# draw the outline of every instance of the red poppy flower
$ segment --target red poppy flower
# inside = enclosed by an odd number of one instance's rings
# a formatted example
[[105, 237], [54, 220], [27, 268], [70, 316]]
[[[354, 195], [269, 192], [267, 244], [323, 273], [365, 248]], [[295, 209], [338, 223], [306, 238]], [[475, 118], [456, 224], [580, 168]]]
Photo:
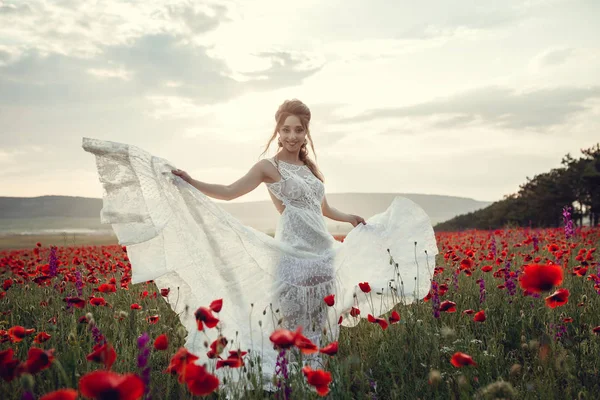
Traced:
[[562, 288], [556, 290], [553, 294], [545, 298], [545, 302], [547, 306], [551, 308], [555, 308], [559, 306], [562, 306], [568, 303], [568, 298], [570, 293], [568, 289]]
[[161, 289], [160, 290], [161, 296], [166, 297], [168, 296], [170, 292], [170, 288], [163, 288]]
[[28, 357], [24, 364], [24, 369], [32, 375], [36, 373], [45, 369], [49, 368], [52, 363], [54, 359], [54, 349], [44, 350], [39, 348], [33, 347], [28, 350]]
[[331, 294], [324, 297], [324, 302], [325, 302], [327, 306], [331, 307], [334, 306], [335, 302], [334, 297], [335, 295], [333, 294]]
[[132, 303], [134, 304], [131, 304], [130, 308], [133, 310], [138, 310], [143, 308], [137, 303]]
[[361, 290], [365, 293], [369, 293], [371, 290], [371, 288], [368, 282], [363, 282], [358, 284]]
[[319, 352], [325, 354], [332, 356], [336, 354], [337, 354], [338, 350], [338, 343], [339, 342], [335, 341], [320, 349]]
[[181, 374], [188, 364], [192, 363], [199, 358], [190, 352], [185, 348], [181, 347], [176, 354], [172, 356], [171, 360], [169, 365], [164, 372], [175, 375], [175, 374], [180, 375], [180, 382], [183, 382], [183, 377]]
[[486, 319], [485, 311], [484, 310], [478, 311], [480, 312], [475, 313], [473, 320], [476, 322], [484, 322]]
[[474, 262], [470, 259], [462, 259], [460, 263], [460, 269], [463, 270], [469, 269], [472, 267], [473, 263]]
[[109, 284], [106, 283], [102, 284], [96, 289], [100, 292], [105, 293], [109, 293], [116, 292], [116, 286], [113, 284]]
[[389, 318], [389, 322], [392, 324], [397, 323], [400, 321], [400, 316], [399, 314], [395, 309], [391, 314]]
[[215, 358], [222, 353], [222, 352], [227, 345], [228, 344], [228, 340], [223, 336], [219, 336], [216, 340], [211, 343], [210, 348], [210, 349], [207, 353], [208, 358], [212, 358], [211, 359]]
[[294, 344], [303, 354], [310, 354], [315, 353], [318, 351], [318, 347], [308, 338], [303, 335], [299, 332], [298, 331], [295, 337]]
[[286, 349], [292, 347], [295, 343], [297, 335], [302, 331], [300, 326], [295, 332], [285, 329], [280, 329], [276, 330], [270, 335], [270, 339], [274, 346], [282, 349]]
[[451, 313], [456, 312], [456, 303], [448, 300], [444, 300], [440, 305], [439, 311], [444, 312]]
[[563, 280], [563, 269], [558, 265], [553, 265], [531, 264], [524, 267], [523, 273], [519, 277], [520, 286], [524, 289], [535, 293], [539, 293], [550, 290], [555, 286], [559, 286]]
[[166, 350], [168, 347], [168, 338], [166, 334], [160, 334], [155, 340], [153, 344], [154, 349], [157, 350]]
[[592, 329], [593, 333], [598, 334], [596, 335], [600, 335], [600, 326], [596, 326], [598, 327], [595, 327]]
[[106, 302], [104, 298], [100, 297], [91, 297], [89, 302], [91, 305], [98, 306], [105, 306], [106, 304]]
[[360, 310], [358, 308], [354, 307], [352, 307], [350, 313], [351, 316], [354, 317], [358, 317], [360, 314]]
[[553, 244], [548, 245], [548, 250], [551, 252], [555, 252], [559, 250], [559, 246], [558, 245], [553, 243]]
[[83, 299], [76, 297], [67, 297], [62, 300], [68, 304], [68, 305], [73, 306], [77, 308], [84, 308], [86, 304], [86, 301]]
[[103, 364], [106, 369], [110, 370], [115, 361], [117, 357], [116, 350], [108, 343], [103, 344], [98, 344], [94, 346], [92, 353], [88, 354], [85, 358], [89, 361], [95, 362]]
[[99, 370], [87, 374], [80, 378], [79, 383], [79, 390], [83, 396], [99, 400], [105, 399], [124, 400], [136, 400], [141, 398], [144, 394], [145, 385], [142, 380], [136, 374], [130, 374], [122, 375], [109, 371]]
[[320, 369], [316, 370], [312, 370], [309, 366], [305, 366], [302, 370], [303, 373], [306, 377], [308, 383], [316, 389], [317, 393], [321, 396], [326, 396], [329, 392], [329, 385], [332, 381], [331, 373], [324, 371]]
[[213, 301], [212, 301], [209, 307], [212, 311], [218, 313], [221, 311], [223, 303], [223, 301], [222, 299], [218, 299]]
[[219, 323], [219, 319], [215, 317], [212, 313], [212, 309], [205, 307], [200, 307], [195, 311], [195, 316], [197, 324], [197, 329], [201, 332], [204, 328], [203, 323], [209, 328], [213, 328]]
[[477, 364], [472, 358], [472, 357], [464, 353], [460, 352], [456, 352], [452, 357], [450, 361], [453, 366], [458, 368], [470, 365], [477, 366]]
[[9, 278], [4, 281], [3, 286], [4, 291], [7, 291], [13, 284], [13, 280], [10, 278]]
[[204, 366], [200, 366], [193, 363], [188, 363], [185, 369], [183, 378], [190, 392], [194, 395], [201, 396], [205, 396], [211, 393], [217, 389], [219, 385], [219, 380], [216, 376], [209, 373]]
[[571, 323], [573, 322], [573, 318], [569, 317], [565, 317], [564, 319], [563, 317], [563, 322], [566, 323]]
[[470, 315], [474, 313], [475, 311], [471, 309], [466, 309], [468, 310], [464, 310], [462, 313], [463, 315], [466, 314]]
[[40, 400], [76, 400], [78, 393], [76, 390], [72, 389], [59, 389], [61, 390], [54, 391], [50, 393], [48, 393], [41, 397]]
[[155, 315], [151, 316], [147, 316], [146, 319], [150, 324], [155, 324], [159, 322], [160, 316], [158, 315]]
[[10, 348], [6, 350], [0, 351], [0, 377], [7, 382], [12, 381], [17, 375], [17, 368], [20, 363], [20, 359], [13, 359], [14, 353], [14, 349]]
[[481, 271], [485, 272], [489, 272], [492, 271], [493, 267], [489, 265], [485, 266], [484, 265], [481, 269]]
[[368, 314], [367, 320], [372, 323], [376, 323], [380, 325], [383, 330], [387, 329], [388, 325], [387, 321], [385, 319], [381, 318], [376, 318], [372, 315], [370, 314]]
[[52, 336], [45, 332], [41, 332], [37, 334], [34, 340], [34, 343], [36, 343], [40, 344], [44, 342], [45, 342], [51, 338], [51, 337]]
[[246, 352], [230, 351], [227, 359], [223, 360], [218, 360], [216, 365], [216, 369], [218, 369], [226, 366], [232, 368], [239, 368], [244, 365], [242, 356], [248, 353]]
[[35, 332], [35, 328], [27, 329], [21, 326], [13, 326], [15, 327], [11, 327], [8, 331], [8, 335], [12, 343], [18, 343], [22, 341], [25, 337], [26, 336], [31, 334]]

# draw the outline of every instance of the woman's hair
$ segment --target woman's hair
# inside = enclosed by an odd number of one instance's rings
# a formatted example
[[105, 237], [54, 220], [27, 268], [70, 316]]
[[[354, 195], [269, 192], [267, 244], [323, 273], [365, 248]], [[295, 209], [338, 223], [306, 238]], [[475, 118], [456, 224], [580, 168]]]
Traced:
[[[311, 117], [310, 109], [302, 102], [296, 99], [287, 100], [282, 103], [275, 114], [276, 125], [272, 136], [266, 146], [265, 150], [261, 155], [265, 154], [271, 143], [276, 137], [279, 130], [288, 116], [292, 115], [298, 117], [304, 130], [306, 131], [307, 136], [307, 140], [311, 147], [316, 159], [316, 153], [314, 149], [314, 145], [310, 134], [309, 125]], [[302, 145], [299, 153], [299, 157], [308, 167], [317, 178], [323, 182], [324, 182], [324, 178], [315, 162], [312, 161], [308, 155], [308, 145]]]

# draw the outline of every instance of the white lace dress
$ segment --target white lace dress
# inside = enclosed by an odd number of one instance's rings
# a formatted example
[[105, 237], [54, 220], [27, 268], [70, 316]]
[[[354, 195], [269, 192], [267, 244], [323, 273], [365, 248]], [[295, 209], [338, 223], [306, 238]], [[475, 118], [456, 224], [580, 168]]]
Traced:
[[[343, 243], [336, 241], [328, 231], [321, 209], [325, 188], [307, 167], [269, 159], [278, 169], [282, 180], [267, 185], [270, 192], [284, 203], [285, 209], [280, 217], [274, 238], [241, 222], [204, 194], [170, 171], [177, 167], [167, 160], [154, 156], [135, 146], [83, 137], [83, 149], [95, 155], [100, 181], [103, 187], [103, 207], [100, 214], [101, 222], [112, 225], [120, 244], [126, 245], [132, 268], [132, 283], [154, 280], [159, 288], [171, 288], [168, 302], [188, 331], [186, 347], [206, 362], [205, 334], [197, 331], [194, 313], [199, 306], [207, 306], [215, 299], [223, 298], [223, 307], [219, 315], [223, 335], [228, 338], [232, 349], [240, 348], [261, 355], [263, 373], [273, 374], [277, 356], [268, 337], [278, 326], [293, 329], [302, 325], [304, 334], [319, 345], [324, 345], [321, 335], [325, 327], [327, 333], [326, 342], [337, 340], [338, 320], [342, 316], [341, 325], [352, 326], [369, 314], [380, 317], [400, 301], [409, 302], [427, 295], [438, 249], [430, 220], [421, 208], [406, 198], [396, 197], [385, 212], [366, 218], [367, 225], [360, 224], [349, 232]], [[373, 291], [368, 295], [363, 294], [357, 285], [368, 281]], [[335, 307], [327, 307], [322, 299], [329, 294], [335, 294]], [[353, 306], [361, 310], [358, 317], [348, 315]], [[209, 340], [217, 339], [215, 333], [208, 329]]]

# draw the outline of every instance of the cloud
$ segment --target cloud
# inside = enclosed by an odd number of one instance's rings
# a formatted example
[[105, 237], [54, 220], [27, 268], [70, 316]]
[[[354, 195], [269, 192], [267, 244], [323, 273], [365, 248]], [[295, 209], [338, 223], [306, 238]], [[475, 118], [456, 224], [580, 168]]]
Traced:
[[0, 4], [0, 15], [13, 16], [18, 16], [30, 14], [32, 11], [28, 4]]
[[166, 6], [167, 13], [173, 21], [182, 21], [193, 34], [202, 34], [216, 29], [222, 22], [231, 20], [227, 16], [228, 8], [222, 5], [216, 4], [207, 6], [208, 10], [204, 10], [196, 9], [201, 5], [190, 3], [185, 4], [172, 4]]
[[438, 116], [447, 117], [433, 123], [439, 127], [455, 127], [467, 125], [476, 121], [501, 128], [518, 130], [527, 128], [540, 129], [547, 128], [564, 123], [568, 118], [580, 112], [589, 110], [584, 101], [600, 97], [600, 86], [594, 86], [586, 88], [571, 87], [545, 88], [521, 93], [511, 89], [494, 86], [490, 86], [449, 97], [434, 100], [410, 106], [377, 109], [368, 111], [356, 116], [342, 119], [347, 122], [363, 122], [388, 118], [432, 118]]
[[562, 48], [558, 49], [550, 49], [540, 54], [534, 61], [541, 67], [555, 66], [562, 64], [566, 62], [572, 57], [576, 55], [577, 50], [573, 48]]

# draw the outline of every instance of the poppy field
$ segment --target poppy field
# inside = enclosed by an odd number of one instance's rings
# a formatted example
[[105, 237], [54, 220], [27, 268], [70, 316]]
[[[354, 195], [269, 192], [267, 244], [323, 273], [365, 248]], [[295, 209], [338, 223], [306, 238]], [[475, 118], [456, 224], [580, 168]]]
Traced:
[[[301, 332], [280, 329], [270, 333], [271, 342], [263, 350], [278, 353], [276, 375], [267, 383], [258, 369], [257, 354], [235, 347], [235, 339], [221, 336], [219, 311], [229, 305], [216, 298], [211, 304], [189, 305], [206, 340], [206, 353], [190, 354], [183, 346], [187, 333], [165, 300], [177, 294], [174, 288], [159, 288], [152, 282], [131, 285], [131, 269], [126, 248], [118, 245], [58, 247], [39, 244], [30, 249], [0, 251], [0, 399], [188, 399], [197, 398], [294, 399], [317, 398], [350, 399], [554, 399], [596, 399], [600, 390], [600, 265], [596, 249], [600, 241], [600, 228], [569, 229], [514, 229], [436, 233], [439, 249], [429, 293], [414, 304], [398, 304], [391, 313], [379, 317], [370, 310], [351, 310], [357, 318], [363, 317], [356, 328], [342, 328], [338, 341], [313, 344]], [[376, 299], [378, 291], [366, 282], [356, 282], [359, 294]], [[323, 298], [323, 307], [336, 307], [335, 294]], [[313, 357], [310, 366], [302, 366], [304, 357]]]

